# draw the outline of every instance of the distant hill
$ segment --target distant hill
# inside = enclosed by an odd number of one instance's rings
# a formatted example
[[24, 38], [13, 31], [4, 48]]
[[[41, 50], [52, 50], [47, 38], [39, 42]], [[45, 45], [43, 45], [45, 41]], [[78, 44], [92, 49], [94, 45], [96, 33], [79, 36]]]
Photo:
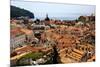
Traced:
[[19, 7], [14, 6], [10, 6], [11, 10], [10, 9], [10, 14], [11, 18], [21, 17], [22, 16], [26, 16], [30, 18], [34, 18], [34, 14], [31, 12], [27, 10], [19, 8]]

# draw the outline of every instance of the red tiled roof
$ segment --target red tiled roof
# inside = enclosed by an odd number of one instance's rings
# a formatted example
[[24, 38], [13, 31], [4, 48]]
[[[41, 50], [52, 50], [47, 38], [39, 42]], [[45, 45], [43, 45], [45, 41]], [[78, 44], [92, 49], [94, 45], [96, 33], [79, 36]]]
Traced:
[[21, 31], [20, 28], [16, 28], [14, 29], [13, 29], [10, 31], [11, 37], [17, 37], [15, 36], [19, 34], [23, 34], [25, 33]]
[[17, 54], [20, 54], [31, 51], [34, 52], [39, 51], [39, 50], [44, 48], [42, 47], [36, 47], [26, 46], [22, 48], [15, 51]]

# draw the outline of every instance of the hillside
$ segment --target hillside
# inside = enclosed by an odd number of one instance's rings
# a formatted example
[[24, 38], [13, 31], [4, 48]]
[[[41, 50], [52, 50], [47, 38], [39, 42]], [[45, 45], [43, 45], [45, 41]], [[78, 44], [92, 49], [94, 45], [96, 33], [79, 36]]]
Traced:
[[33, 13], [29, 11], [18, 7], [12, 6], [10, 6], [10, 10], [11, 8], [10, 13], [11, 18], [19, 17], [22, 16], [26, 16], [30, 18], [34, 18], [34, 14]]

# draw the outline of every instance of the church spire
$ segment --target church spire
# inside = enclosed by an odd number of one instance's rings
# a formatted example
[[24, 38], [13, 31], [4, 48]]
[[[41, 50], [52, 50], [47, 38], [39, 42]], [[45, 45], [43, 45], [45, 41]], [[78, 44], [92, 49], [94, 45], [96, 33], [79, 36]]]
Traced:
[[48, 14], [46, 14], [46, 17], [48, 17]]
[[46, 16], [45, 21], [49, 21], [50, 20], [47, 13]]

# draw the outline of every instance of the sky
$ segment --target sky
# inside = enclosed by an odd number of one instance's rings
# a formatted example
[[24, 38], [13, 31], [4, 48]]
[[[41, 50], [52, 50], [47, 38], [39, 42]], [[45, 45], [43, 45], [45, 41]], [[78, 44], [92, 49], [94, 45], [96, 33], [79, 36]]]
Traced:
[[95, 5], [80, 5], [70, 4], [66, 4], [52, 3], [39, 2], [25, 1], [19, 1], [13, 0], [12, 2], [11, 0], [11, 5], [25, 9], [31, 11], [33, 14], [34, 12], [35, 17], [45, 17], [47, 13], [49, 17], [79, 17], [81, 15], [86, 15], [84, 16], [88, 15], [92, 15], [90, 14], [95, 13]]

